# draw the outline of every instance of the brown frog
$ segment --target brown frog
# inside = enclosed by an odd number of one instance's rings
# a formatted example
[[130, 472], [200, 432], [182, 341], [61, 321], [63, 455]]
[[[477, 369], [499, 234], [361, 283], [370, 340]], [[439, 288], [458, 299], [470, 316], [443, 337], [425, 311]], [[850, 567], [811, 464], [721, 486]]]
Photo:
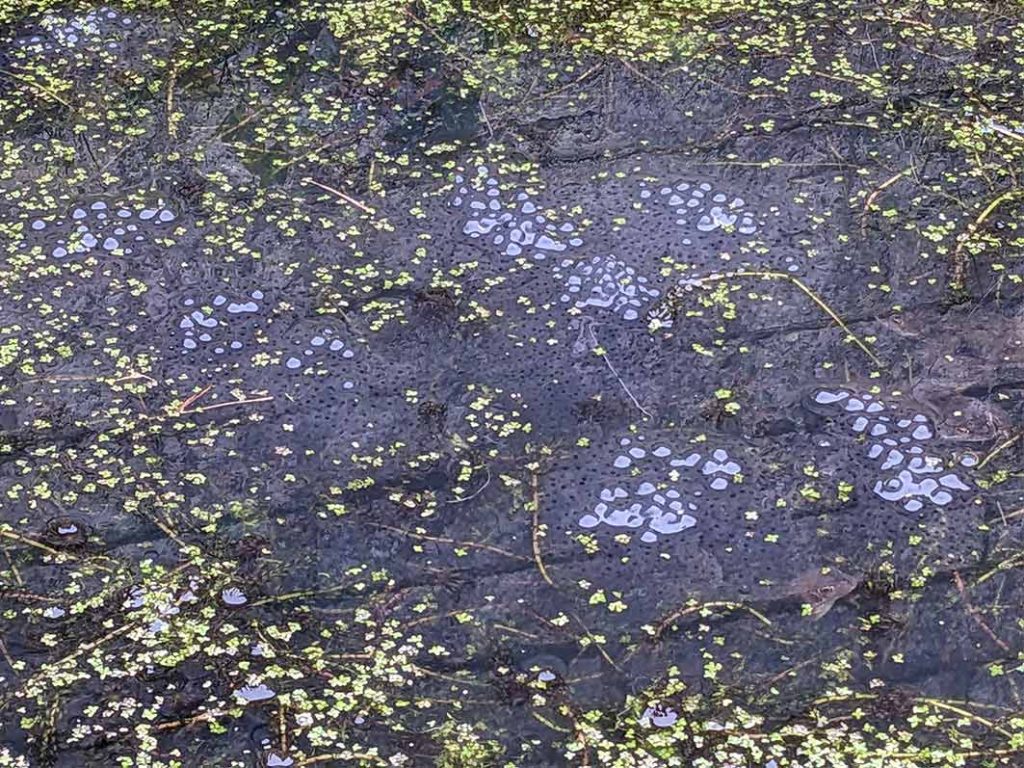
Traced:
[[824, 616], [836, 602], [853, 592], [860, 585], [860, 580], [833, 567], [820, 569], [812, 569], [795, 577], [781, 586], [781, 597], [799, 600], [804, 605], [810, 606], [810, 617], [816, 620]]
[[1010, 419], [1000, 407], [984, 400], [964, 395], [962, 389], [940, 381], [920, 381], [914, 387], [911, 394], [914, 401], [920, 405], [924, 413], [931, 418], [940, 439], [963, 442], [986, 442], [1007, 436], [1011, 429]]

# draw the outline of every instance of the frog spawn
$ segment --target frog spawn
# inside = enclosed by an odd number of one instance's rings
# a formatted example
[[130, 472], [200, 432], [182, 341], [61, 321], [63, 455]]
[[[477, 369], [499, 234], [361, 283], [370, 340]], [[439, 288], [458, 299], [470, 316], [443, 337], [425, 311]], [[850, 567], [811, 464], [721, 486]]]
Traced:
[[713, 491], [721, 491], [742, 480], [742, 467], [723, 449], [714, 449], [709, 456], [693, 451], [685, 456], [673, 458], [673, 450], [663, 444], [649, 449], [643, 436], [623, 437], [619, 442], [623, 451], [612, 462], [612, 468], [618, 472], [628, 471], [631, 477], [637, 469], [644, 475], [652, 470], [659, 477], [667, 477], [669, 481], [654, 482], [642, 479], [631, 493], [621, 486], [601, 489], [600, 499], [591, 512], [585, 514], [577, 521], [581, 527], [591, 529], [603, 524], [612, 527], [632, 529], [647, 528], [640, 536], [644, 543], [655, 543], [660, 535], [677, 534], [696, 525], [698, 506], [693, 500], [704, 496], [704, 488], [692, 488], [685, 498], [678, 486], [683, 469], [698, 471], [705, 487]]
[[518, 191], [509, 199], [502, 200], [503, 194], [497, 178], [491, 175], [487, 166], [476, 166], [475, 174], [469, 181], [462, 173], [455, 176], [457, 193], [449, 203], [453, 208], [465, 208], [468, 214], [461, 233], [475, 239], [488, 237], [492, 244], [500, 249], [503, 256], [514, 257], [524, 255], [541, 262], [550, 256], [584, 244], [571, 221], [558, 224], [549, 220], [526, 191]]
[[[86, 254], [96, 251], [104, 253], [131, 255], [136, 245], [145, 242], [162, 228], [177, 219], [177, 215], [161, 203], [153, 207], [144, 205], [110, 207], [105, 201], [96, 201], [88, 205], [76, 206], [68, 216], [52, 222], [37, 218], [29, 223], [32, 239], [42, 238], [42, 245], [54, 259], [62, 260], [70, 256]], [[53, 241], [47, 236], [51, 231], [57, 235]]]
[[[882, 402], [869, 394], [856, 394], [843, 390], [819, 390], [813, 393], [813, 402], [818, 406], [845, 414], [854, 434], [866, 437], [869, 442], [867, 457], [876, 461], [883, 475], [873, 483], [872, 490], [877, 496], [887, 501], [901, 503], [906, 511], [917, 512], [924, 508], [925, 500], [941, 508], [954, 501], [954, 492], [971, 490], [956, 473], [948, 471], [942, 458], [928, 453], [923, 445], [936, 436], [929, 418], [920, 413], [904, 419], [896, 415]], [[962, 466], [971, 466], [970, 458]]]
[[79, 16], [66, 17], [53, 13], [46, 13], [41, 19], [39, 23], [44, 33], [19, 38], [15, 43], [17, 47], [30, 53], [36, 54], [67, 51], [89, 45], [99, 44], [109, 50], [115, 50], [120, 47], [121, 33], [136, 26], [132, 18], [106, 6], [102, 6]]
[[[610, 311], [628, 322], [639, 319], [646, 305], [659, 297], [660, 291], [649, 286], [647, 278], [637, 274], [634, 269], [613, 256], [596, 256], [589, 260], [576, 263], [571, 260], [562, 260], [555, 271], [564, 282], [565, 292], [560, 296], [563, 303], [572, 303], [573, 308], [580, 310], [592, 308]], [[563, 277], [564, 271], [569, 273]]]
[[[283, 360], [282, 364], [286, 369], [297, 372], [303, 370], [316, 363], [328, 365], [339, 359], [352, 359], [356, 353], [340, 339], [334, 338], [332, 332], [328, 329], [320, 332], [311, 337], [307, 343], [296, 342], [298, 346], [302, 347], [302, 351], [297, 354], [290, 355]], [[351, 381], [346, 381], [342, 384], [344, 389], [351, 389], [355, 384]]]
[[241, 350], [244, 346], [239, 334], [230, 332], [237, 324], [237, 318], [258, 313], [265, 294], [259, 290], [255, 290], [241, 300], [232, 301], [222, 294], [218, 294], [214, 297], [211, 307], [198, 306], [195, 298], [186, 298], [183, 303], [188, 312], [180, 319], [178, 328], [183, 332], [182, 348], [183, 354], [190, 354], [204, 347], [210, 347], [215, 355], [222, 355], [229, 351]]
[[[745, 235], [753, 235], [758, 229], [758, 224], [751, 213], [747, 211], [745, 202], [742, 198], [730, 196], [714, 189], [710, 183], [702, 182], [697, 184], [679, 183], [675, 187], [665, 186], [653, 190], [642, 184], [640, 195], [642, 200], [657, 199], [673, 209], [677, 217], [676, 224], [680, 226], [693, 226], [699, 233], [707, 234], [720, 229]], [[691, 245], [692, 241], [687, 237], [682, 244]]]

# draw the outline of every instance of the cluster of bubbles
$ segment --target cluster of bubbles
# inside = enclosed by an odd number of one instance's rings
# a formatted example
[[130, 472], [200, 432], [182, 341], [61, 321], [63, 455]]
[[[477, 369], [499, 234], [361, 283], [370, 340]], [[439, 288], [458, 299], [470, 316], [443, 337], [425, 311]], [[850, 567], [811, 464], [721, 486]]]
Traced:
[[173, 222], [178, 216], [161, 202], [155, 206], [140, 205], [110, 207], [105, 201], [97, 201], [85, 206], [76, 206], [67, 217], [50, 222], [40, 218], [32, 221], [29, 226], [31, 232], [47, 238], [47, 230], [54, 230], [57, 234], [56, 240], [47, 240], [46, 247], [53, 258], [63, 259], [69, 256], [85, 254], [98, 250], [102, 252], [129, 255], [133, 254], [133, 245], [147, 240], [147, 236], [161, 226]]
[[221, 593], [221, 600], [226, 606], [233, 607], [239, 607], [247, 603], [248, 599], [244, 592], [238, 587], [233, 586], [222, 589]]
[[213, 344], [213, 353], [220, 355], [230, 350], [241, 350], [244, 342], [237, 338], [223, 339], [224, 333], [220, 329], [229, 329], [233, 317], [259, 313], [260, 303], [264, 298], [264, 292], [257, 290], [251, 292], [247, 298], [241, 301], [231, 301], [222, 294], [217, 294], [212, 301], [212, 306], [197, 306], [196, 299], [188, 298], [183, 302], [188, 311], [180, 320], [178, 328], [184, 332], [182, 344], [184, 354], [190, 353], [204, 346]]
[[[925, 501], [941, 507], [954, 501], [954, 492], [971, 490], [956, 473], [948, 471], [943, 458], [927, 453], [924, 444], [933, 439], [935, 432], [930, 420], [924, 414], [916, 414], [908, 418], [895, 415], [883, 402], [867, 393], [857, 394], [843, 390], [822, 390], [813, 393], [814, 403], [820, 407], [833, 408], [845, 414], [853, 433], [866, 439], [868, 443], [868, 458], [876, 461], [883, 475], [874, 482], [873, 492], [883, 500], [900, 503], [908, 511], [915, 512], [923, 509]], [[973, 457], [962, 459], [964, 466], [970, 466]]]
[[234, 690], [233, 694], [237, 699], [243, 703], [249, 703], [263, 701], [271, 699], [276, 696], [276, 692], [264, 683], [259, 682], [242, 686]]
[[555, 223], [542, 213], [527, 191], [519, 191], [503, 200], [498, 180], [485, 165], [476, 166], [474, 177], [467, 180], [462, 174], [456, 175], [457, 195], [450, 201], [453, 207], [465, 207], [468, 215], [462, 230], [464, 234], [474, 238], [490, 238], [492, 244], [500, 248], [504, 256], [515, 257], [525, 254], [539, 262], [550, 256], [584, 244], [572, 222]]
[[[657, 194], [677, 215], [676, 224], [680, 226], [694, 226], [698, 232], [707, 234], [720, 229], [737, 232], [744, 235], [752, 235], [757, 231], [758, 225], [752, 214], [746, 210], [746, 203], [742, 198], [730, 196], [713, 188], [709, 182], [693, 184], [682, 182], [673, 187], [665, 186], [653, 191], [642, 182], [641, 199], [648, 200]], [[688, 239], [683, 239], [685, 246], [693, 243]]]
[[565, 293], [560, 297], [563, 303], [571, 302], [573, 307], [583, 310], [589, 307], [610, 311], [627, 321], [638, 320], [647, 303], [657, 299], [661, 292], [648, 285], [649, 281], [621, 260], [610, 256], [596, 256], [586, 261], [574, 262], [570, 260], [561, 261], [556, 271], [560, 273], [573, 267], [571, 271], [564, 279]]
[[119, 37], [122, 30], [131, 28], [136, 24], [132, 18], [106, 6], [102, 6], [77, 16], [66, 17], [50, 12], [46, 13], [39, 22], [43, 32], [22, 38], [17, 41], [17, 46], [31, 53], [46, 53], [73, 49], [93, 43], [100, 43], [109, 50], [115, 50], [120, 46]]
[[[355, 356], [354, 350], [348, 347], [341, 339], [335, 338], [329, 329], [325, 329], [313, 336], [306, 342], [297, 342], [297, 345], [303, 347], [302, 352], [297, 355], [288, 356], [283, 364], [287, 369], [296, 371], [301, 370], [315, 362], [322, 362], [327, 359], [332, 358], [350, 359]], [[345, 381], [342, 387], [350, 390], [355, 384], [350, 381]]]
[[660, 535], [676, 534], [696, 525], [697, 504], [690, 499], [699, 499], [704, 493], [703, 487], [691, 488], [685, 497], [678, 487], [683, 469], [696, 470], [704, 480], [703, 485], [713, 491], [721, 491], [742, 480], [742, 468], [723, 448], [715, 449], [708, 456], [692, 450], [688, 455], [675, 457], [672, 450], [664, 444], [651, 448], [642, 435], [620, 438], [621, 453], [611, 462], [613, 470], [630, 478], [637, 479], [646, 472], [655, 471], [659, 478], [668, 478], [657, 483], [642, 479], [630, 493], [620, 485], [600, 490], [600, 500], [591, 511], [583, 515], [578, 522], [581, 527], [591, 529], [603, 524], [614, 528], [637, 529], [646, 527], [640, 538], [646, 543], [655, 543]]

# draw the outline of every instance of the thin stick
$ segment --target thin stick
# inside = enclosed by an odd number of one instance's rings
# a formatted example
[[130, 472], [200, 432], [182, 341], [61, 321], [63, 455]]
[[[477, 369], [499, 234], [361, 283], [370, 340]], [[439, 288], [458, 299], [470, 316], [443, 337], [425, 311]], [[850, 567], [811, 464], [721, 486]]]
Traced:
[[1009, 646], [997, 636], [978, 613], [971, 603], [966, 591], [964, 583], [958, 571], [953, 571], [954, 578], [957, 588], [968, 614], [975, 622], [1004, 653], [1010, 654], [1011, 650]]
[[786, 273], [770, 271], [741, 270], [722, 273], [716, 273], [703, 277], [687, 280], [684, 284], [699, 286], [706, 282], [717, 282], [737, 277], [753, 277], [767, 279], [783, 280], [792, 283], [809, 298], [838, 325], [857, 346], [879, 367], [886, 367], [884, 363], [871, 351], [830, 306], [805, 284], [801, 280]]
[[267, 110], [269, 106], [262, 106], [232, 126], [227, 127], [220, 133], [213, 136], [211, 141], [218, 141], [223, 139], [246, 125]]
[[570, 708], [566, 705], [563, 710], [569, 717], [573, 724], [574, 737], [579, 741], [582, 749], [581, 757], [582, 759], [581, 768], [590, 768], [589, 746], [586, 735], [577, 718]]
[[62, 602], [59, 598], [50, 597], [20, 590], [12, 590], [0, 589], [0, 596], [11, 599], [52, 604]]
[[188, 411], [188, 413], [203, 413], [223, 408], [271, 401], [275, 398], [269, 395], [255, 398], [248, 398], [222, 403], [201, 407]]
[[402, 623], [405, 628], [410, 628], [422, 625], [427, 624], [447, 618], [452, 618], [462, 614], [471, 615], [476, 611], [481, 609], [473, 608], [469, 609], [455, 609], [439, 614], [424, 616]]
[[994, 131], [1014, 140], [1018, 142], [1024, 142], [1024, 136], [1009, 129], [990, 118], [987, 122], [987, 127]]
[[491, 475], [489, 467], [485, 466], [485, 468], [487, 475], [485, 481], [480, 488], [468, 496], [455, 498], [447, 501], [450, 504], [456, 504], [468, 501], [480, 495], [489, 485], [491, 481]]
[[479, 549], [487, 551], [517, 560], [528, 561], [527, 557], [490, 545], [467, 541], [463, 541], [413, 532], [394, 526], [381, 523], [371, 522], [371, 526], [406, 535], [417, 539], [456, 546]]
[[684, 616], [707, 609], [726, 608], [733, 610], [745, 610], [767, 626], [772, 626], [771, 620], [755, 609], [745, 604], [725, 601], [719, 601], [687, 606], [676, 610], [660, 622], [655, 630], [654, 639], [658, 640], [673, 623]]
[[387, 766], [389, 763], [379, 756], [367, 753], [350, 752], [319, 755], [315, 757], [305, 758], [299, 761], [295, 765], [299, 768], [306, 766], [321, 763], [337, 761], [337, 765], [351, 764], [351, 761], [357, 760], [370, 761], [377, 765]]
[[599, 355], [605, 363], [624, 391], [635, 406], [648, 419], [652, 418], [651, 414], [645, 409], [640, 404], [629, 388], [620, 376], [608, 358], [607, 353], [600, 353]]
[[861, 217], [860, 216], [862, 235], [866, 229], [866, 220], [870, 210], [875, 200], [883, 191], [897, 182], [905, 176], [909, 176], [916, 170], [911, 166], [894, 175], [873, 189], [867, 198], [863, 206]]
[[6, 529], [0, 527], [0, 536], [35, 548], [54, 556], [64, 556], [73, 560], [78, 558], [67, 552], [58, 550], [36, 540]]
[[172, 540], [183, 550], [188, 546], [185, 541], [181, 539], [177, 533], [168, 521], [160, 517], [155, 510], [151, 515], [140, 511], [140, 514], [147, 520], [151, 522], [155, 525], [167, 536]]
[[532, 548], [536, 565], [540, 574], [547, 584], [553, 587], [556, 587], [548, 572], [542, 558], [540, 544], [541, 533], [539, 523], [539, 510], [540, 504], [539, 479], [536, 472], [531, 472], [532, 500]]
[[24, 582], [19, 571], [12, 558], [9, 549], [3, 545], [2, 549], [4, 556], [15, 579], [18, 585], [22, 587], [24, 586]]
[[494, 629], [504, 630], [503, 631], [529, 638], [529, 639], [538, 641], [543, 638], [539, 635], [532, 633], [501, 623], [496, 622], [491, 625]]
[[188, 397], [179, 407], [177, 411], [178, 414], [183, 414], [189, 411], [190, 406], [202, 398], [213, 389], [213, 385], [211, 383], [198, 392]]
[[1000, 562], [994, 567], [979, 577], [974, 583], [976, 587], [1001, 572], [1007, 571], [1016, 566], [1019, 562], [1024, 561], [1024, 553], [1018, 553]]
[[977, 466], [975, 470], [982, 470], [989, 462], [1003, 451], [1011, 447], [1019, 441], [1024, 434], [1024, 432], [1019, 432], [1009, 439], [998, 445], [989, 452]]
[[17, 668], [15, 666], [15, 662], [8, 650], [6, 645], [0, 637], [0, 652], [7, 663], [11, 668], [12, 672], [17, 672]]
[[279, 700], [278, 716], [279, 736], [281, 743], [281, 749], [283, 753], [287, 753], [288, 749], [288, 731], [286, 726], [285, 713], [285, 706], [283, 701]]
[[557, 725], [547, 718], [539, 714], [539, 713], [531, 709], [531, 716], [540, 723], [554, 731], [565, 734], [573, 734], [572, 730], [561, 726]]
[[328, 192], [335, 195], [340, 199], [349, 204], [371, 215], [377, 213], [374, 209], [358, 201], [339, 190], [319, 182], [309, 177], [302, 178], [302, 183], [307, 184], [311, 184]]
[[593, 330], [593, 320], [590, 318], [584, 318], [581, 334], [586, 334], [589, 338], [589, 343], [590, 351], [602, 359], [624, 391], [637, 409], [648, 419], [653, 418], [649, 412], [641, 406], [639, 402], [619, 374], [609, 359], [606, 351], [600, 345]]
[[0, 69], [0, 74], [4, 75], [22, 83], [31, 88], [39, 91], [50, 98], [60, 103], [71, 110], [72, 105], [56, 93], [44, 86], [16, 73], [4, 69]]
[[177, 137], [177, 130], [174, 119], [174, 92], [178, 71], [178, 67], [176, 63], [171, 68], [168, 79], [165, 109], [168, 135], [172, 139]]
[[594, 636], [580, 618], [575, 614], [571, 614], [573, 618], [581, 628], [584, 634], [591, 642], [593, 646], [611, 667], [621, 674], [623, 672], [622, 668], [617, 664], [600, 642]]
[[339, 585], [318, 589], [299, 590], [287, 593], [272, 595], [256, 600], [250, 603], [250, 607], [257, 607], [263, 605], [289, 601], [302, 598], [313, 597], [319, 597], [347, 590], [353, 586], [349, 583]]
[[183, 727], [187, 727], [199, 723], [214, 720], [226, 714], [223, 710], [216, 709], [201, 713], [191, 718], [155, 724], [154, 730], [161, 731], [172, 730]]
[[989, 720], [960, 707], [954, 705], [942, 700], [931, 698], [917, 698], [916, 701], [922, 703], [951, 712], [959, 716], [981, 724], [989, 728], [998, 732], [1008, 738], [1013, 738], [1009, 732]]

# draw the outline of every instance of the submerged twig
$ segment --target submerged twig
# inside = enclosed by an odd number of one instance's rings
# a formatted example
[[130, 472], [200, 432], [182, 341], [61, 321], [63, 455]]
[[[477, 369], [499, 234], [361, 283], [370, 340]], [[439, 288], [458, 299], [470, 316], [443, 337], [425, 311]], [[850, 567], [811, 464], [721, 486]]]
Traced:
[[69, 109], [73, 106], [58, 94], [45, 86], [17, 73], [4, 69], [0, 69], [0, 74], [23, 84], [29, 88], [40, 92], [44, 95], [58, 102]]
[[531, 539], [535, 563], [540, 574], [547, 584], [554, 587], [555, 585], [548, 572], [542, 558], [540, 544], [541, 534], [539, 520], [539, 479], [536, 472], [531, 472], [532, 504], [532, 522]]
[[311, 184], [332, 194], [347, 203], [371, 215], [375, 214], [376, 210], [366, 205], [335, 188], [322, 183], [315, 180], [310, 177], [306, 177], [302, 179], [302, 183], [307, 184]]
[[480, 495], [489, 485], [491, 481], [491, 473], [489, 468], [485, 464], [484, 468], [486, 472], [485, 482], [473, 493], [467, 496], [462, 496], [451, 499], [446, 503], [453, 504], [463, 503]]
[[1015, 435], [996, 446], [987, 454], [977, 466], [975, 470], [981, 470], [993, 459], [1005, 450], [1011, 447], [1019, 441], [1024, 434], [1024, 431], [1018, 431]]
[[865, 200], [860, 218], [860, 223], [862, 235], [866, 233], [866, 225], [867, 217], [874, 202], [879, 195], [886, 189], [896, 183], [904, 177], [912, 175], [916, 170], [912, 165], [889, 178], [874, 188]]
[[718, 608], [723, 608], [733, 610], [745, 610], [766, 626], [772, 626], [772, 622], [763, 614], [745, 603], [726, 601], [717, 601], [684, 606], [666, 616], [655, 628], [653, 636], [654, 640], [660, 640], [662, 636], [678, 619], [696, 612]]
[[757, 278], [773, 280], [781, 280], [791, 283], [802, 292], [845, 332], [857, 347], [875, 364], [883, 368], [887, 367], [851, 329], [833, 309], [800, 279], [784, 272], [751, 270], [736, 270], [722, 273], [715, 273], [701, 277], [688, 279], [681, 283], [681, 287], [703, 287], [703, 283], [718, 282], [734, 278]]
[[192, 405], [201, 399], [213, 389], [213, 384], [208, 385], [198, 392], [190, 396], [178, 407], [177, 412], [181, 414], [187, 413]]
[[67, 552], [56, 549], [34, 539], [4, 528], [0, 528], [0, 536], [40, 550], [54, 556], [63, 556], [72, 559], [76, 559], [75, 556]]
[[606, 351], [600, 345], [593, 330], [593, 319], [588, 317], [581, 320], [581, 339], [587, 337], [587, 346], [591, 352], [601, 358], [628, 397], [637, 409], [649, 420], [654, 417], [641, 405], [628, 386], [619, 374], [609, 358]]
[[434, 536], [428, 534], [410, 531], [399, 527], [370, 521], [369, 525], [405, 535], [412, 538], [460, 547], [479, 549], [510, 558], [529, 562], [529, 558], [495, 546], [476, 542], [458, 540], [446, 537]]
[[326, 754], [302, 759], [295, 763], [297, 768], [305, 766], [323, 763], [349, 764], [353, 761], [366, 761], [374, 763], [375, 765], [388, 766], [389, 762], [375, 754], [346, 751], [346, 752]]
[[1005, 653], [1010, 654], [1012, 650], [1004, 641], [1000, 639], [979, 614], [977, 610], [972, 604], [967, 593], [964, 583], [958, 571], [954, 571], [953, 573], [956, 586], [968, 614], [974, 621], [997, 646]]
[[275, 398], [271, 395], [260, 395], [253, 397], [242, 397], [230, 401], [203, 406], [193, 407], [196, 403], [212, 391], [215, 386], [211, 384], [186, 398], [182, 403], [176, 406], [165, 406], [166, 415], [177, 417], [188, 414], [197, 414], [229, 407], [267, 402]]
[[1015, 188], [1007, 191], [993, 199], [968, 226], [965, 232], [959, 237], [957, 245], [951, 257], [951, 275], [947, 285], [951, 291], [960, 292], [964, 290], [966, 282], [966, 259], [963, 253], [964, 248], [973, 238], [990, 215], [1002, 204], [1016, 197], [1024, 195], [1024, 190]]

